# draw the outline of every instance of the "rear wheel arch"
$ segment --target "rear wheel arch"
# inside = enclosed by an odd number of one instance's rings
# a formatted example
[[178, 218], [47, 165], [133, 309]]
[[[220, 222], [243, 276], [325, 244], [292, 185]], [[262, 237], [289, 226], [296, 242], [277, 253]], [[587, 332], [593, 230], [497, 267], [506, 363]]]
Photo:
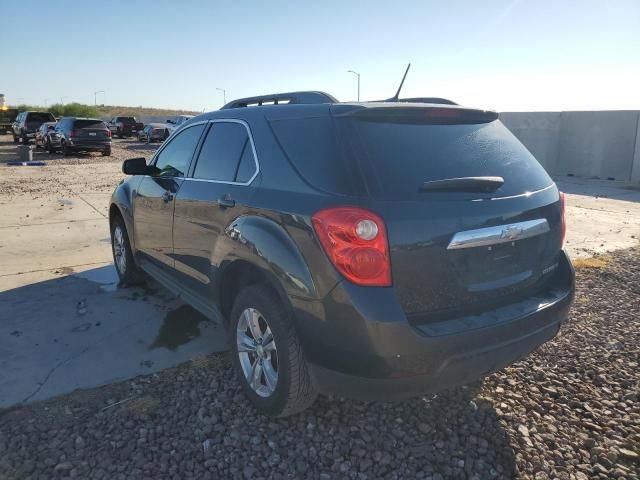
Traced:
[[280, 301], [285, 308], [290, 309], [291, 305], [286, 293], [275, 276], [271, 273], [251, 262], [246, 260], [235, 260], [224, 268], [221, 275], [218, 291], [218, 299], [220, 308], [225, 324], [228, 324], [230, 315], [234, 305], [235, 300], [242, 290], [251, 285], [262, 285], [269, 289]]

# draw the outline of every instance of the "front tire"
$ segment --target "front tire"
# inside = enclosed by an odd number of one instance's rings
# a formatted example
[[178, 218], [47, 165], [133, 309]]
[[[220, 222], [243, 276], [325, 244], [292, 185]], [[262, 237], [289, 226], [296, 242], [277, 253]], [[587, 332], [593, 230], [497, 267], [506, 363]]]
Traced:
[[111, 222], [111, 238], [112, 252], [114, 260], [114, 264], [120, 280], [120, 283], [126, 285], [140, 283], [143, 279], [142, 271], [137, 266], [133, 257], [133, 253], [129, 241], [129, 239], [124, 221], [120, 215], [116, 215]]
[[295, 331], [291, 315], [276, 295], [266, 285], [251, 285], [242, 290], [237, 296], [231, 313], [229, 329], [233, 365], [238, 379], [246, 395], [259, 412], [272, 416], [283, 417], [298, 413], [313, 404], [318, 393], [309, 373], [302, 347]]

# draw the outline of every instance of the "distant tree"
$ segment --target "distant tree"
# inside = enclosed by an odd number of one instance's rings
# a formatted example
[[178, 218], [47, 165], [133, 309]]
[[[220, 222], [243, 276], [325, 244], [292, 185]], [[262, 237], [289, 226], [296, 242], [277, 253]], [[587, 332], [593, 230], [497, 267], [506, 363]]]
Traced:
[[43, 110], [38, 106], [31, 105], [25, 104], [20, 104], [15, 107], [19, 112], [30, 111], [38, 111]]
[[70, 103], [68, 104], [57, 104], [51, 105], [48, 109], [54, 116], [59, 117], [69, 116], [76, 117], [99, 117], [98, 110], [94, 107], [89, 105], [77, 103]]

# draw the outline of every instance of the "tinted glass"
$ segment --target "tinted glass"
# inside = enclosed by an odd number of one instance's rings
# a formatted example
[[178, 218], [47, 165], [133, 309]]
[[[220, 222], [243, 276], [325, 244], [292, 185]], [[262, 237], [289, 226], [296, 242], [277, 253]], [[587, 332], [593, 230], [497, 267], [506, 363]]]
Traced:
[[387, 198], [416, 198], [421, 196], [419, 190], [424, 182], [451, 178], [479, 176], [499, 176], [504, 178], [505, 184], [494, 193], [487, 195], [493, 197], [521, 194], [550, 186], [552, 181], [543, 168], [518, 140], [499, 121], [483, 124], [443, 125], [432, 125], [343, 119], [341, 124], [349, 134], [357, 139], [352, 152], [359, 157], [368, 181], [376, 192]]
[[54, 119], [52, 114], [48, 113], [35, 112], [33, 113], [29, 113], [27, 118], [26, 121], [29, 122], [44, 122], [53, 121]]
[[241, 157], [240, 163], [236, 177], [236, 182], [244, 183], [248, 182], [255, 173], [257, 169], [252, 147], [250, 142], [247, 142]]
[[204, 124], [200, 124], [186, 129], [182, 131], [172, 139], [170, 143], [160, 152], [155, 163], [156, 170], [155, 175], [164, 176], [184, 176], [188, 168], [195, 149], [198, 143], [201, 134], [204, 128]]
[[300, 175], [311, 185], [318, 189], [328, 192], [349, 195], [362, 195], [362, 186], [354, 174], [355, 170], [350, 158], [345, 156], [338, 137], [338, 132], [330, 115], [325, 114], [313, 117], [297, 117], [271, 120], [271, 124], [278, 140], [286, 156]]
[[135, 118], [131, 117], [119, 117], [119, 122], [121, 122], [125, 124], [131, 124], [136, 123], [135, 120]]
[[203, 144], [194, 173], [194, 178], [234, 182], [240, 161], [247, 149], [252, 160], [253, 156], [247, 131], [244, 125], [237, 123], [221, 122], [212, 124], [211, 128]]
[[74, 128], [81, 129], [107, 129], [103, 121], [95, 119], [89, 119], [87, 120], [76, 120], [74, 123]]

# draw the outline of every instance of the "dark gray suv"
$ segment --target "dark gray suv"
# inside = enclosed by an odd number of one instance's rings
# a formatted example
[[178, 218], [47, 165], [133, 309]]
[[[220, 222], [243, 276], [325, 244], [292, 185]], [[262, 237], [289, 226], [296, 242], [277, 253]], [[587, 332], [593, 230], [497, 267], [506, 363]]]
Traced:
[[123, 283], [139, 281], [145, 271], [212, 319], [222, 319], [227, 328], [234, 366], [245, 394], [261, 412], [281, 416], [298, 412], [312, 403], [319, 392], [331, 392], [365, 400], [405, 398], [471, 382], [520, 359], [556, 334], [567, 315], [574, 293], [574, 271], [562, 247], [565, 229], [563, 196], [542, 167], [492, 112], [470, 109], [439, 99], [344, 104], [321, 92], [299, 92], [235, 100], [219, 111], [196, 116], [173, 134], [148, 162], [137, 158], [124, 162], [123, 171], [131, 176], [113, 192], [109, 216], [115, 265]]

